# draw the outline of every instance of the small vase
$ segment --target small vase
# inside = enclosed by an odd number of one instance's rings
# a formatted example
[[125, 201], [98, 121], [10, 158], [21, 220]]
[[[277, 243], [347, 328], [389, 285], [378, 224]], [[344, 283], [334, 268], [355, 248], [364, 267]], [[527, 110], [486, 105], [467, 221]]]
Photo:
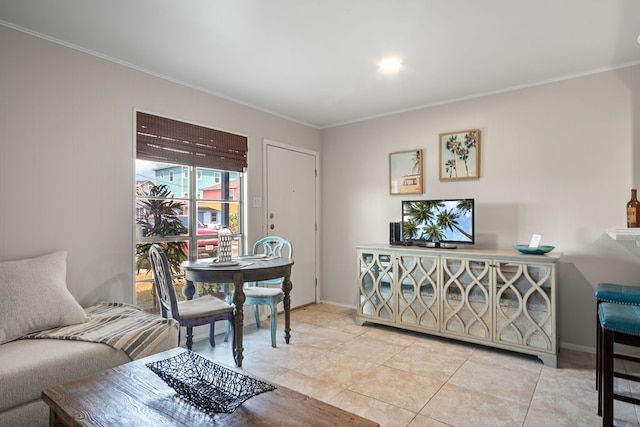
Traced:
[[218, 236], [219, 241], [218, 252], [218, 262], [226, 262], [231, 261], [232, 257], [232, 243], [234, 236], [232, 231], [228, 227], [224, 226], [219, 230]]

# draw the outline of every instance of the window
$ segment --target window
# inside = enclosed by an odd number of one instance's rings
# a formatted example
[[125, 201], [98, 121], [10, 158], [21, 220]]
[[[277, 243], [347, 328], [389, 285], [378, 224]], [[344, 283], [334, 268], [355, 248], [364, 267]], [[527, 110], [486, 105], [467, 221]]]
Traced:
[[[247, 138], [139, 112], [137, 116], [137, 139], [135, 221], [136, 227], [136, 303], [147, 311], [157, 311], [157, 304], [151, 292], [153, 285], [147, 254], [149, 246], [155, 242], [163, 245], [176, 279], [176, 286], [183, 286], [179, 264], [188, 258], [192, 260], [217, 256], [218, 230], [223, 225], [228, 225], [235, 233], [234, 254], [238, 255], [238, 247], [243, 238], [243, 226], [240, 207], [242, 201], [236, 196], [242, 194], [243, 174], [246, 167]], [[199, 294], [217, 291], [208, 285], [210, 289], [198, 290]], [[174, 180], [175, 173], [183, 179]], [[164, 180], [165, 175], [169, 175], [169, 181]], [[182, 295], [178, 288], [177, 295]]]

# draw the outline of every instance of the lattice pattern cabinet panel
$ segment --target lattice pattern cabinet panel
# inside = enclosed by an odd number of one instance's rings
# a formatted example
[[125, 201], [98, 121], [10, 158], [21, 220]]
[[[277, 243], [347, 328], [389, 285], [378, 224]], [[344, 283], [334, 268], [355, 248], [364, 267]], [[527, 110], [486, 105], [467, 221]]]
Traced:
[[452, 334], [469, 336], [477, 339], [486, 340], [491, 340], [491, 297], [490, 268], [491, 264], [489, 260], [476, 260], [453, 258], [442, 258], [442, 331]]
[[555, 324], [555, 288], [553, 284], [555, 280], [553, 266], [538, 264], [526, 264], [496, 261], [495, 265], [496, 279], [495, 330], [494, 334], [496, 342], [544, 350], [552, 353], [556, 353]]
[[439, 330], [440, 319], [439, 314], [438, 275], [439, 257], [429, 256], [399, 255], [397, 260], [398, 270], [400, 275], [398, 297], [398, 321], [404, 324], [417, 326], [435, 331]]
[[395, 307], [396, 303], [395, 292], [391, 289], [394, 282], [393, 260], [392, 255], [378, 252], [372, 251], [370, 252], [360, 252], [358, 256], [359, 263], [358, 297], [359, 296], [358, 314], [365, 317], [381, 319], [390, 321], [395, 320]]

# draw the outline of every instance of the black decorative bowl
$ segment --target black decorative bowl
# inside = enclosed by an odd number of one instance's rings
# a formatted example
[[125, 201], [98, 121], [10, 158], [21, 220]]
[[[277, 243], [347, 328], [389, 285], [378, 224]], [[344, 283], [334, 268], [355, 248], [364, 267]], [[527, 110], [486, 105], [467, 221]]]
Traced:
[[214, 363], [210, 360], [190, 351], [187, 351], [173, 357], [155, 362], [146, 365], [181, 396], [198, 408], [210, 414], [232, 412], [246, 400], [258, 394], [276, 389], [273, 385]]

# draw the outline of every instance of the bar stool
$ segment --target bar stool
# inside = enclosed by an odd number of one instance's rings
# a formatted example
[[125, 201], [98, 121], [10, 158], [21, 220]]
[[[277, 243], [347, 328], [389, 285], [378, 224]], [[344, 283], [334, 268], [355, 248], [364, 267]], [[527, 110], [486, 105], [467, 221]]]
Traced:
[[[605, 283], [599, 283], [595, 292], [595, 296], [597, 304], [596, 309], [596, 316], [597, 320], [596, 329], [597, 333], [596, 356], [596, 390], [600, 389], [602, 362], [600, 354], [601, 344], [601, 332], [598, 306], [599, 307], [600, 303], [605, 302], [629, 305], [640, 305], [640, 286], [635, 286]], [[614, 358], [618, 358], [623, 360], [640, 361], [636, 358], [619, 354], [614, 354]], [[599, 399], [598, 406], [598, 414], [601, 415], [601, 402]]]
[[640, 377], [628, 374], [614, 372], [614, 360], [616, 356], [614, 352], [614, 345], [618, 343], [630, 346], [640, 347], [640, 306], [628, 305], [615, 303], [603, 302], [598, 305], [598, 315], [600, 320], [601, 346], [600, 350], [601, 364], [601, 370], [600, 387], [598, 391], [599, 406], [602, 405], [602, 412], [603, 426], [613, 426], [614, 414], [614, 400], [619, 400], [636, 405], [640, 404], [640, 399], [614, 392], [614, 378], [616, 377], [640, 383]]

